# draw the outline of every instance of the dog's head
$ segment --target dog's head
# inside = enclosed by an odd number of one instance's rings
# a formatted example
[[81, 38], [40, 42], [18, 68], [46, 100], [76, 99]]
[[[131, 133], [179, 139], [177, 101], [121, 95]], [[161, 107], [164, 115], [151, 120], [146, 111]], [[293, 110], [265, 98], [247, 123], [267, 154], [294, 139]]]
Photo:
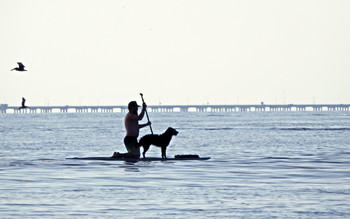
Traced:
[[165, 134], [166, 132], [167, 134], [176, 136], [179, 132], [173, 128], [171, 127], [170, 127], [166, 130]]

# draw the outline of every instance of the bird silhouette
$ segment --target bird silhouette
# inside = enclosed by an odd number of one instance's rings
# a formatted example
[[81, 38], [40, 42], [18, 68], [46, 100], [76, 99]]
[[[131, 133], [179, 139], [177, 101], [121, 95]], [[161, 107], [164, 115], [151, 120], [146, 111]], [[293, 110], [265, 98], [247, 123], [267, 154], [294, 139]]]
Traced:
[[16, 70], [17, 71], [28, 71], [24, 69], [25, 67], [21, 62], [17, 62], [17, 63], [19, 67], [14, 68], [10, 71]]
[[28, 108], [30, 107], [25, 106], [26, 99], [23, 97], [22, 96], [22, 100], [21, 107], [17, 110]]

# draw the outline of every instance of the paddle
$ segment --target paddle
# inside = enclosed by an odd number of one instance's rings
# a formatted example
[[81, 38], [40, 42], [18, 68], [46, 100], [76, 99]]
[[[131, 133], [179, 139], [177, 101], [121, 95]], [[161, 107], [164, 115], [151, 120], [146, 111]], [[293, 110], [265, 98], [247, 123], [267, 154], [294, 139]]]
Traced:
[[[150, 122], [150, 120], [148, 115], [147, 108], [146, 111], [145, 111], [148, 122]], [[144, 94], [140, 93], [141, 98], [143, 103], [145, 103], [143, 96], [143, 95]], [[153, 133], [153, 131], [151, 125], [149, 125], [151, 132], [152, 135]]]

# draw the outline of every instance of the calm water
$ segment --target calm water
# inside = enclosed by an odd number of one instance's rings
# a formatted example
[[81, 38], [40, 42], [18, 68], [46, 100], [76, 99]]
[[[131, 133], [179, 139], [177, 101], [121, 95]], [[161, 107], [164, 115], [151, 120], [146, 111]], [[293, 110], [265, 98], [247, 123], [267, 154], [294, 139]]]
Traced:
[[[181, 132], [173, 140], [168, 150], [168, 156], [179, 154], [195, 154], [212, 157], [207, 161], [148, 162], [126, 163], [126, 162], [66, 160], [67, 157], [86, 156], [109, 156], [115, 151], [125, 151], [122, 141], [124, 134], [123, 113], [98, 114], [0, 114], [0, 218], [81, 218], [271, 218], [350, 218], [350, 112], [251, 112], [241, 113], [232, 113], [149, 113], [155, 133], [162, 133], [169, 125]], [[160, 148], [151, 147], [147, 156], [160, 156]], [[149, 128], [144, 128], [140, 135], [149, 134]]]

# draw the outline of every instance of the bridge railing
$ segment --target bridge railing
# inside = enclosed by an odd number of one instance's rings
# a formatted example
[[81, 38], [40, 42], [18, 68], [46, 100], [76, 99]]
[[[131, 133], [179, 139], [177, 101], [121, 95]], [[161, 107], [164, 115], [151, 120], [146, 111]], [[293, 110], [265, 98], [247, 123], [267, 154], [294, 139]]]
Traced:
[[[259, 105], [149, 105], [147, 109], [150, 112], [250, 112], [254, 111], [259, 112], [270, 111], [274, 112], [279, 111], [350, 111], [350, 104], [299, 104], [277, 105], [273, 105], [261, 104]], [[26, 108], [22, 108], [15, 106], [9, 106], [6, 104], [0, 104], [0, 113], [104, 113], [123, 112], [127, 112], [127, 107], [123, 105], [107, 106], [35, 106], [31, 106]]]

